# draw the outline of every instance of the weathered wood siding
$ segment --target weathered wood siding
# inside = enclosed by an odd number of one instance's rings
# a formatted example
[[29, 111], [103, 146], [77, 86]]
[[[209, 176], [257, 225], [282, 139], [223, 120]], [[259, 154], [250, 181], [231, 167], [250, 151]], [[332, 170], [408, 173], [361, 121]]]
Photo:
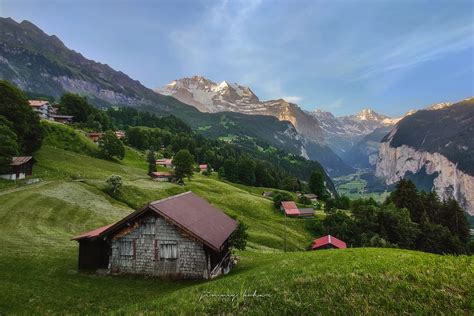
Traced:
[[[176, 226], [170, 224], [162, 218], [154, 215], [149, 215], [142, 218], [133, 225], [118, 233], [112, 238], [110, 264], [110, 268], [113, 272], [126, 273], [135, 273], [160, 276], [174, 276], [188, 278], [200, 278], [207, 277], [208, 270], [206, 257], [206, 253], [202, 244], [179, 230]], [[160, 244], [165, 243], [176, 244], [177, 250], [177, 259], [164, 259], [160, 258]]]

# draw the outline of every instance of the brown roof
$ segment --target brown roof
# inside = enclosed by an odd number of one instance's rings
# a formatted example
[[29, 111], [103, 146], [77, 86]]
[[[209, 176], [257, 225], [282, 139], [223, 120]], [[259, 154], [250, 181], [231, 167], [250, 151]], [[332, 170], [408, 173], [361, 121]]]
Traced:
[[10, 165], [13, 166], [21, 165], [25, 163], [26, 163], [32, 159], [34, 158], [30, 156], [21, 156], [19, 157], [12, 157], [12, 161]]
[[[97, 235], [94, 231], [86, 233], [72, 239], [77, 240], [87, 238], [96, 238], [107, 234], [111, 232], [148, 211], [151, 210], [162, 216], [173, 224], [179, 227], [214, 250], [219, 251], [225, 242], [236, 228], [238, 224], [234, 220], [212, 205], [202, 198], [189, 191], [183, 193], [150, 203], [147, 207], [136, 211], [115, 224], [108, 227]], [[94, 235], [93, 237], [89, 237], [89, 235]]]
[[39, 107], [50, 103], [48, 101], [40, 100], [30, 100], [28, 101], [30, 106], [33, 107]]

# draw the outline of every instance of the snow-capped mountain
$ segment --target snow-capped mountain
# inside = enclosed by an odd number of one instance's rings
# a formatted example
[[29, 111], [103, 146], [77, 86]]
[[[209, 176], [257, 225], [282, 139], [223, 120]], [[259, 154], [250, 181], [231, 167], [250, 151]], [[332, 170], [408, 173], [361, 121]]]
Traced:
[[291, 122], [306, 143], [306, 149], [309, 157], [322, 163], [331, 174], [336, 174], [335, 169], [349, 171], [349, 169], [335, 153], [331, 149], [325, 141], [324, 134], [319, 124], [318, 120], [307, 112], [302, 110], [299, 106], [281, 99], [262, 101], [254, 94], [250, 88], [234, 83], [230, 83], [226, 81], [219, 83], [214, 82], [201, 76], [194, 76], [194, 77], [175, 80], [162, 88], [154, 89], [158, 93], [171, 96], [187, 104], [195, 106], [199, 111], [212, 113], [219, 112], [235, 112], [252, 115], [267, 115], [276, 117], [281, 121], [287, 121]]
[[262, 101], [257, 97], [249, 87], [242, 86], [236, 83], [230, 83], [226, 81], [219, 83], [214, 82], [201, 76], [194, 76], [190, 78], [185, 78], [173, 81], [164, 87], [154, 90], [158, 93], [171, 96], [185, 103], [195, 106], [199, 111], [212, 113], [229, 111], [255, 115], [268, 115], [277, 117], [280, 120], [290, 121], [301, 135], [309, 140], [321, 144], [325, 142], [318, 121], [299, 108], [296, 104], [290, 103], [282, 99]]
[[377, 113], [369, 108], [367, 108], [354, 115], [349, 116], [337, 117], [330, 113], [318, 109], [307, 113], [317, 119], [321, 127], [326, 142], [336, 153], [342, 157], [344, 157], [351, 148], [366, 136], [381, 127], [387, 127], [392, 126], [398, 122], [398, 118], [391, 118]]

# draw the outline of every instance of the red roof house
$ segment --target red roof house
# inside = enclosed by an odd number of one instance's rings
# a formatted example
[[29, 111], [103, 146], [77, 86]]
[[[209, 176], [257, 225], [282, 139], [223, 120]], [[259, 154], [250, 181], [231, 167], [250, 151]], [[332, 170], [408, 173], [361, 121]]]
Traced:
[[164, 167], [168, 167], [169, 168], [173, 167], [172, 160], [173, 159], [169, 159], [165, 158], [163, 159], [157, 159], [156, 161], [156, 165]]
[[172, 180], [173, 174], [169, 172], [163, 172], [157, 171], [159, 172], [152, 172], [150, 175], [154, 180], [164, 182]]
[[199, 165], [200, 171], [201, 172], [203, 172], [207, 170], [208, 169], [208, 165], [206, 164], [201, 164]]
[[343, 241], [335, 237], [330, 235], [325, 235], [327, 236], [324, 236], [314, 240], [311, 248], [312, 250], [331, 249], [343, 249], [347, 248], [346, 243]]
[[300, 212], [298, 208], [295, 203], [296, 202], [290, 201], [284, 201], [282, 202], [281, 203], [281, 207], [282, 211], [284, 211], [287, 216], [299, 216], [300, 214]]

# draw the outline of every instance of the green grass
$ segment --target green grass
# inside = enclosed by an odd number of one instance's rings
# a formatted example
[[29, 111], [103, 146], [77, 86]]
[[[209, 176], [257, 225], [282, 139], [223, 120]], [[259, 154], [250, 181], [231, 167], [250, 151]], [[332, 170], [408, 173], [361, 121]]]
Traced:
[[[168, 314], [219, 313], [285, 314], [471, 314], [474, 310], [474, 257], [461, 256], [456, 257], [393, 249], [362, 249], [332, 250], [313, 252], [300, 251], [309, 245], [312, 237], [305, 229], [306, 220], [288, 219], [286, 232], [289, 252], [282, 252], [285, 227], [284, 217], [273, 208], [271, 200], [260, 197], [263, 188], [253, 188], [220, 181], [216, 175], [209, 177], [196, 175], [182, 187], [169, 183], [155, 182], [147, 177], [143, 154], [129, 148], [122, 162], [110, 162], [62, 149], [49, 143], [35, 155], [38, 162], [34, 169], [34, 176], [44, 180], [41, 184], [0, 189], [0, 314], [87, 314], [108, 313], [131, 314], [154, 313]], [[131, 276], [110, 277], [77, 272], [77, 244], [69, 238], [84, 231], [116, 221], [145, 203], [191, 189], [230, 215], [235, 215], [249, 226], [249, 245], [246, 251], [237, 253], [241, 261], [229, 275], [207, 281], [173, 281]], [[118, 174], [125, 180], [121, 195], [116, 200], [104, 192], [105, 180], [110, 174]]]

